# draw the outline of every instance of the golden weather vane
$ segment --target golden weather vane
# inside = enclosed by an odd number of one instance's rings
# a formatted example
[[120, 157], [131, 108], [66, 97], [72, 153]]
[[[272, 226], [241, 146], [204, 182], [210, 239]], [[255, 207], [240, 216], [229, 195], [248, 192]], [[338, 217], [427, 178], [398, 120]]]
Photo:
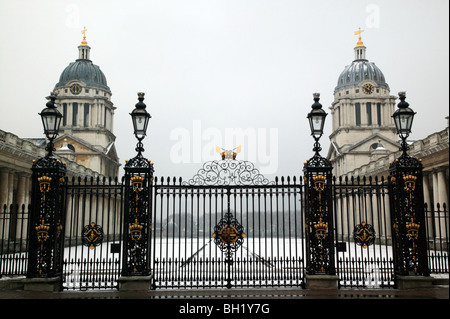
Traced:
[[363, 29], [362, 31], [359, 27], [357, 32], [356, 30], [354, 33], [355, 35], [359, 35], [359, 38], [357, 44], [358, 48], [360, 46], [364, 46], [362, 41], [361, 40], [361, 33], [365, 31]]
[[84, 26], [84, 28], [81, 32], [83, 35], [83, 40], [81, 44], [82, 45], [87, 45], [86, 36], [86, 32], [87, 30]]

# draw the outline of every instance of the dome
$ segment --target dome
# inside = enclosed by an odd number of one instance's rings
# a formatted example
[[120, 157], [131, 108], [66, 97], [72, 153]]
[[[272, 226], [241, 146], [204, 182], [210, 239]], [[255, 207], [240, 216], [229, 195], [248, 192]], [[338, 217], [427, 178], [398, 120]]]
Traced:
[[339, 76], [337, 85], [335, 91], [345, 88], [355, 87], [359, 86], [361, 82], [369, 80], [375, 82], [380, 87], [389, 89], [389, 85], [385, 82], [385, 78], [381, 70], [374, 63], [364, 59], [353, 61], [351, 65], [346, 66], [342, 73]]
[[101, 89], [105, 90], [110, 91], [110, 89], [107, 85], [106, 77], [105, 76], [98, 66], [93, 64], [91, 60], [85, 59], [77, 59], [76, 61], [71, 63], [65, 68], [60, 77], [59, 81], [56, 85], [55, 88], [66, 86], [70, 81], [77, 80], [84, 82], [87, 86]]

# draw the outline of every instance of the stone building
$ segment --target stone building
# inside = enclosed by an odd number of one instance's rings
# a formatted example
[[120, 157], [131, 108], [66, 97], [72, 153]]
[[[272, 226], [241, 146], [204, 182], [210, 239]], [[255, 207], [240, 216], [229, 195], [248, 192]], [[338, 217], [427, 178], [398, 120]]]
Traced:
[[78, 47], [79, 53], [78, 58], [75, 62], [71, 62], [62, 72], [59, 81], [55, 86], [54, 91], [57, 97], [58, 109], [63, 115], [59, 136], [55, 140], [56, 154], [71, 159], [84, 166], [105, 176], [117, 177], [120, 164], [114, 144], [116, 138], [113, 132], [114, 106], [111, 100], [111, 91], [108, 85], [104, 74], [97, 65], [93, 64], [90, 58], [90, 49], [84, 36], [82, 43]]
[[[67, 66], [61, 74], [59, 80], [54, 88], [57, 98], [58, 109], [63, 115], [60, 132], [54, 142], [56, 150], [53, 154], [67, 164], [67, 176], [118, 177], [118, 171], [120, 166], [114, 142], [116, 137], [113, 133], [114, 106], [111, 100], [111, 91], [107, 84], [106, 77], [97, 65], [94, 65], [90, 59], [90, 48], [87, 44], [85, 34], [82, 43], [78, 48], [79, 52], [78, 59]], [[5, 204], [9, 207], [10, 204], [25, 205], [30, 204], [31, 180], [31, 173], [32, 161], [46, 155], [45, 148], [47, 141], [43, 138], [20, 138], [14, 134], [0, 130], [0, 206], [2, 211]], [[35, 121], [41, 121], [37, 117]]]
[[[390, 95], [389, 87], [382, 72], [373, 62], [369, 62], [366, 58], [366, 48], [361, 40], [361, 31], [356, 31], [360, 38], [355, 48], [355, 59], [350, 65], [346, 66], [340, 75], [334, 93], [334, 101], [330, 107], [332, 120], [332, 132], [330, 136], [330, 146], [327, 157], [334, 162], [334, 176], [386, 177], [389, 175], [389, 164], [400, 156], [400, 144], [392, 117], [395, 110], [397, 97]], [[447, 127], [440, 131], [436, 132], [421, 140], [409, 142], [409, 154], [422, 160], [424, 168], [424, 198], [426, 203], [435, 207], [437, 203], [448, 205], [449, 175], [449, 129], [447, 120]]]
[[398, 150], [399, 145], [394, 123], [391, 117], [395, 110], [395, 103], [396, 97], [391, 95], [389, 86], [381, 70], [366, 58], [366, 48], [360, 38], [354, 50], [355, 58], [351, 64], [345, 67], [339, 77], [334, 92], [334, 100], [331, 106], [332, 132], [330, 136], [330, 146], [327, 157], [333, 160], [334, 166], [333, 175], [340, 176], [353, 169], [367, 163], [371, 159], [375, 159], [394, 151]]

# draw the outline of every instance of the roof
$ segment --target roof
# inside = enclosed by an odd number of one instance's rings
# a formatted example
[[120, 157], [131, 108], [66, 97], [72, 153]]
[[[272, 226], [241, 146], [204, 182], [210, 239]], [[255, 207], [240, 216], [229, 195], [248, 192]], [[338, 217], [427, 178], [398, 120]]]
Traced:
[[90, 87], [97, 88], [105, 90], [110, 91], [110, 89], [107, 84], [106, 78], [104, 74], [100, 69], [100, 67], [92, 63], [92, 61], [87, 59], [78, 59], [74, 62], [71, 62], [63, 71], [60, 76], [59, 82], [55, 85], [55, 89], [59, 87], [63, 87], [67, 85], [70, 81], [78, 80], [83, 81], [86, 85]]
[[338, 78], [338, 82], [335, 91], [345, 88], [355, 87], [359, 86], [361, 82], [369, 80], [377, 83], [379, 87], [383, 87], [389, 89], [389, 87], [385, 80], [384, 74], [382, 72], [374, 63], [364, 59], [359, 60], [354, 60], [351, 65], [346, 66]]

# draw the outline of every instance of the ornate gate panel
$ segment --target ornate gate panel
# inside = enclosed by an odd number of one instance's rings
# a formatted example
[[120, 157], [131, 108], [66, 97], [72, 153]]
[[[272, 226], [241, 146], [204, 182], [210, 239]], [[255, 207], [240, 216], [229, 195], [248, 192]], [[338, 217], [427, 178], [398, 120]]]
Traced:
[[333, 199], [336, 234], [336, 253], [337, 273], [339, 277], [339, 286], [344, 287], [381, 288], [394, 287], [394, 271], [392, 241], [390, 222], [388, 187], [387, 180], [381, 179], [352, 178], [334, 180], [333, 187]]
[[120, 261], [123, 217], [123, 185], [115, 179], [77, 179], [73, 178], [67, 185], [66, 205], [67, 205], [66, 217], [62, 283], [64, 289], [74, 289], [78, 290], [108, 288], [117, 288], [121, 265]]
[[180, 180], [155, 178], [154, 189], [153, 233], [152, 266], [154, 277], [154, 288], [234, 287], [302, 286], [304, 270], [303, 257], [303, 244], [302, 187], [300, 179], [283, 179], [270, 182], [255, 169], [252, 163], [229, 158], [225, 158], [220, 161], [207, 162], [194, 178], [186, 182]]

